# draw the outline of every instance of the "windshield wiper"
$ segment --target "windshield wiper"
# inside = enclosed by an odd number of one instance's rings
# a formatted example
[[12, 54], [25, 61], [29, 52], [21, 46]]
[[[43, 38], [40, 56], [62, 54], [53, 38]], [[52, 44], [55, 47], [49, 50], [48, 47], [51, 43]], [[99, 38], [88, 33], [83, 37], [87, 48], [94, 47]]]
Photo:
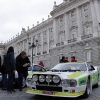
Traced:
[[64, 72], [71, 71], [71, 69], [67, 70], [60, 70], [60, 72]]
[[80, 70], [70, 70], [73, 71], [82, 71]]
[[59, 72], [59, 70], [54, 69], [52, 70], [49, 71], [55, 72]]

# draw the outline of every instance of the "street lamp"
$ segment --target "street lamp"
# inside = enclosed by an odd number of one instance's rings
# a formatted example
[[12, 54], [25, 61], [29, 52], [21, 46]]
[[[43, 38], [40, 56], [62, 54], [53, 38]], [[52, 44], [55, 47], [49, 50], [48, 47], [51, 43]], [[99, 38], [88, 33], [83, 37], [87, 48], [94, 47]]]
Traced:
[[30, 48], [32, 48], [32, 65], [33, 63], [33, 50], [36, 46], [36, 45], [38, 42], [38, 40], [35, 41], [36, 43], [35, 45], [34, 41], [34, 38], [32, 44], [29, 42]]

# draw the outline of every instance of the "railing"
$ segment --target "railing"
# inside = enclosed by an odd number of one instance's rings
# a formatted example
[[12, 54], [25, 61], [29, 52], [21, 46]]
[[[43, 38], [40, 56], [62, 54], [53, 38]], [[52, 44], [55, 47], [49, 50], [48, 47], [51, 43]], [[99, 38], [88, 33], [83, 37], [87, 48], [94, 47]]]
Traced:
[[41, 53], [37, 53], [37, 55], [41, 55]]
[[76, 42], [77, 40], [77, 38], [72, 39], [68, 40], [68, 43]]
[[85, 39], [93, 37], [93, 35], [91, 34], [87, 34], [89, 35], [85, 35], [81, 36], [82, 41], [84, 39]]
[[46, 54], [47, 52], [48, 51], [44, 51], [43, 54]]
[[64, 42], [60, 42], [62, 43], [58, 43], [57, 42], [56, 47], [64, 45]]
[[32, 55], [35, 56], [35, 54]]

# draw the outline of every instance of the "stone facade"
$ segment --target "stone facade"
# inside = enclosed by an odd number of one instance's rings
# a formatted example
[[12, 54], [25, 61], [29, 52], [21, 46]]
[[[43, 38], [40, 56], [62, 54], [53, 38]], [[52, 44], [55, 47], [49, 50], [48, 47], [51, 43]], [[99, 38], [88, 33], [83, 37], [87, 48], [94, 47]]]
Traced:
[[70, 61], [71, 56], [74, 55], [78, 61], [85, 61], [93, 64], [94, 65], [100, 65], [100, 17], [99, 19], [100, 13], [100, 0], [63, 0], [63, 3], [59, 5], [56, 5], [56, 2], [54, 2], [53, 12], [52, 10], [50, 13], [52, 17], [47, 19], [46, 21], [43, 20], [41, 24], [37, 23], [37, 26], [33, 26], [30, 30], [29, 27], [26, 31], [23, 27], [20, 35], [19, 33], [16, 37], [5, 44], [6, 50], [10, 45], [14, 46], [15, 50], [15, 56], [17, 56], [22, 50], [26, 51], [31, 61], [32, 56], [31, 51], [32, 53], [32, 49], [30, 48], [29, 47], [29, 42], [31, 43], [34, 41], [38, 40], [38, 44], [37, 42], [35, 49], [34, 47], [34, 63], [38, 63], [39, 61], [43, 61], [45, 66], [48, 67], [52, 67], [58, 63], [62, 56], [63, 55], [70, 58], [69, 59]]

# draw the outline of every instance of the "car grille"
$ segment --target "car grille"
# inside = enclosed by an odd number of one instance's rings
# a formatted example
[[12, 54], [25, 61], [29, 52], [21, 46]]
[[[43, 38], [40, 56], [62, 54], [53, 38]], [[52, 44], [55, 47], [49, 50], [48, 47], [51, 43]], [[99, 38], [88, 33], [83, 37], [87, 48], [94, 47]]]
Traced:
[[36, 89], [39, 90], [52, 91], [58, 92], [62, 92], [62, 87], [58, 87], [46, 86], [42, 86], [36, 85]]

